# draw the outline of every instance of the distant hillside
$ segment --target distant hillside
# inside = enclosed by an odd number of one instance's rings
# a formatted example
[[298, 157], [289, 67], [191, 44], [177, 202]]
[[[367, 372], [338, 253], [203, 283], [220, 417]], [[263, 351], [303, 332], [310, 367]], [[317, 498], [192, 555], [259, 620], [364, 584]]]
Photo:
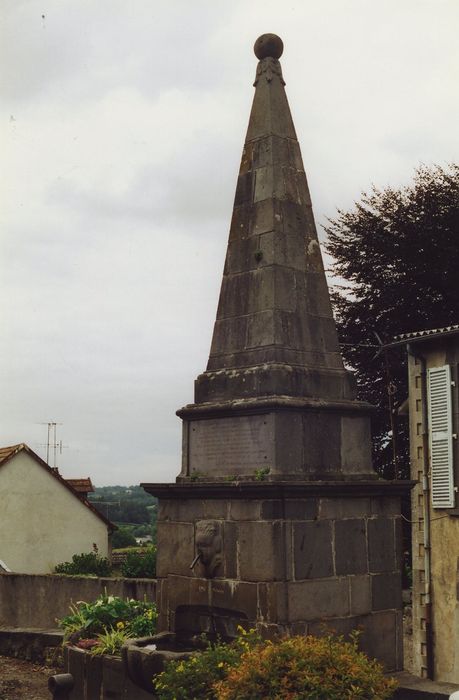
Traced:
[[[89, 495], [89, 500], [103, 515], [107, 517], [116, 524], [125, 525], [143, 525], [149, 531], [152, 524], [156, 522], [157, 499], [149, 495], [138, 485], [131, 486], [115, 486], [95, 487], [95, 492]], [[149, 534], [148, 532], [142, 533], [141, 534]]]

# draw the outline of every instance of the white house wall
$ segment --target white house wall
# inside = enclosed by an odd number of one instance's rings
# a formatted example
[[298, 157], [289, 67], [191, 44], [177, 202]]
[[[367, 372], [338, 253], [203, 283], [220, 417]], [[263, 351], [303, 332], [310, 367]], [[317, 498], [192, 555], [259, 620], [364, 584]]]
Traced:
[[12, 572], [42, 574], [52, 572], [55, 565], [61, 562], [71, 560], [72, 555], [92, 551], [95, 542], [101, 556], [108, 556], [109, 547], [107, 526], [71, 492], [27, 453], [22, 451], [0, 467], [0, 557]]

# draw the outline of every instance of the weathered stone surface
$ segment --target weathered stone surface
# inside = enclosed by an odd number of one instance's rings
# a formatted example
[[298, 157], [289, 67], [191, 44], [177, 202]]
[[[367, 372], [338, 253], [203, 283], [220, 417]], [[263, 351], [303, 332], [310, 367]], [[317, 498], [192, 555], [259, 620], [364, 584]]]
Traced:
[[372, 608], [371, 581], [368, 575], [349, 576], [350, 590], [350, 610], [352, 615], [363, 615], [371, 612]]
[[319, 518], [330, 519], [359, 518], [369, 515], [370, 509], [370, 498], [353, 498], [350, 494], [345, 497], [339, 498], [321, 498], [319, 506]]
[[375, 572], [392, 571], [396, 568], [395, 553], [394, 520], [390, 518], [378, 518], [368, 520], [368, 533], [369, 561], [370, 571]]
[[363, 648], [368, 656], [378, 659], [384, 666], [387, 671], [396, 670], [400, 670], [399, 661], [399, 657], [397, 651], [397, 631], [398, 621], [396, 612], [392, 611], [383, 611], [360, 617], [359, 622], [362, 628], [362, 635], [360, 641], [361, 648]]
[[285, 502], [285, 518], [292, 520], [312, 520], [316, 519], [318, 512], [318, 504], [319, 502], [317, 498], [311, 498], [309, 499], [287, 499]]
[[332, 534], [331, 523], [327, 520], [307, 523], [295, 523], [293, 528], [294, 538], [294, 575], [296, 580], [331, 577], [334, 573], [333, 566], [332, 541]]
[[288, 621], [287, 602], [287, 588], [285, 583], [281, 582], [258, 583], [258, 616], [262, 621], [275, 623], [279, 622], [284, 623]]
[[201, 519], [223, 519], [227, 517], [228, 505], [226, 501], [222, 500], [211, 500], [208, 499], [204, 500], [160, 501], [158, 511], [158, 521], [191, 522]]
[[315, 620], [319, 618], [325, 618], [345, 616], [349, 615], [349, 585], [347, 579], [343, 578], [315, 580], [288, 583], [289, 615], [290, 621], [305, 620]]
[[401, 609], [402, 605], [402, 600], [401, 577], [399, 572], [391, 573], [377, 574], [371, 576], [372, 597], [372, 608], [374, 611], [392, 609], [396, 608]]
[[243, 581], [215, 580], [211, 582], [211, 602], [212, 606], [242, 613], [247, 616], [247, 619], [252, 621], [257, 619], [257, 584]]
[[335, 522], [335, 551], [336, 575], [355, 574], [360, 574], [368, 572], [368, 561], [366, 531], [365, 521], [362, 519], [349, 519]]
[[225, 577], [229, 579], [236, 579], [238, 576], [238, 528], [236, 522], [225, 522], [223, 529], [223, 564]]
[[241, 522], [238, 527], [239, 559], [239, 574], [242, 579], [248, 581], [271, 581], [283, 579], [284, 574], [284, 563], [282, 554], [285, 549], [283, 524], [276, 522]]
[[191, 605], [206, 606], [210, 605], [211, 601], [210, 586], [210, 580], [203, 578], [191, 578], [188, 576], [180, 576], [170, 575], [167, 580], [168, 590], [168, 597], [169, 607], [174, 611], [180, 606], [187, 606]]
[[194, 538], [194, 527], [191, 523], [165, 522], [158, 522], [157, 531], [157, 545], [158, 549], [161, 553], [157, 560], [157, 577], [167, 576], [168, 574], [189, 575], [190, 571], [190, 565], [195, 557]]

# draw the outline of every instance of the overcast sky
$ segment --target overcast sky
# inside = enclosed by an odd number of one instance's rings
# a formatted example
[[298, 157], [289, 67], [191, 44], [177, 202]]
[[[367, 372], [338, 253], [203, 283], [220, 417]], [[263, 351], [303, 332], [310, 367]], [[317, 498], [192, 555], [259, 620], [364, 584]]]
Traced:
[[458, 38], [459, 0], [275, 0], [40, 0], [0, 0], [1, 96], [0, 447], [24, 441], [44, 458], [47, 421], [59, 421], [58, 436], [66, 446], [57, 462], [64, 477], [91, 476], [96, 486], [173, 480], [180, 469], [181, 425], [174, 411], [193, 400], [193, 380], [206, 366], [217, 303], [237, 173], [251, 104], [256, 63], [252, 47], [259, 34], [272, 31], [284, 39], [283, 74], [309, 180], [317, 224], [335, 215], [337, 207], [348, 208], [369, 187], [408, 184], [418, 164], [444, 164], [459, 159]]

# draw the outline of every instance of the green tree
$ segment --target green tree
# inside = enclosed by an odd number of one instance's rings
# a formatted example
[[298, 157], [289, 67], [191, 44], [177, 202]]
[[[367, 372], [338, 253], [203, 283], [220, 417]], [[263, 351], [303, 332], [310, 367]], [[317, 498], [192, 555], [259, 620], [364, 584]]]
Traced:
[[[378, 406], [373, 423], [375, 468], [386, 477], [394, 476], [392, 453], [390, 415], [388, 409], [388, 385], [396, 408], [407, 396], [405, 353], [386, 353], [380, 353], [375, 359], [375, 348], [376, 340], [375, 331], [386, 343], [401, 333], [441, 327], [459, 323], [459, 286], [457, 282], [459, 267], [459, 165], [453, 164], [445, 168], [420, 166], [415, 172], [413, 184], [399, 189], [373, 189], [370, 194], [364, 193], [351, 212], [339, 210], [336, 218], [331, 220], [325, 230], [328, 235], [327, 251], [335, 261], [332, 267], [334, 274], [342, 278], [343, 283], [334, 287], [332, 296], [344, 358], [356, 372], [360, 397]], [[397, 440], [399, 457], [398, 476], [408, 477], [408, 426], [399, 419]]]
[[119, 529], [114, 531], [112, 535], [112, 548], [115, 549], [123, 548], [137, 545], [135, 537], [130, 530], [126, 528], [120, 527]]

